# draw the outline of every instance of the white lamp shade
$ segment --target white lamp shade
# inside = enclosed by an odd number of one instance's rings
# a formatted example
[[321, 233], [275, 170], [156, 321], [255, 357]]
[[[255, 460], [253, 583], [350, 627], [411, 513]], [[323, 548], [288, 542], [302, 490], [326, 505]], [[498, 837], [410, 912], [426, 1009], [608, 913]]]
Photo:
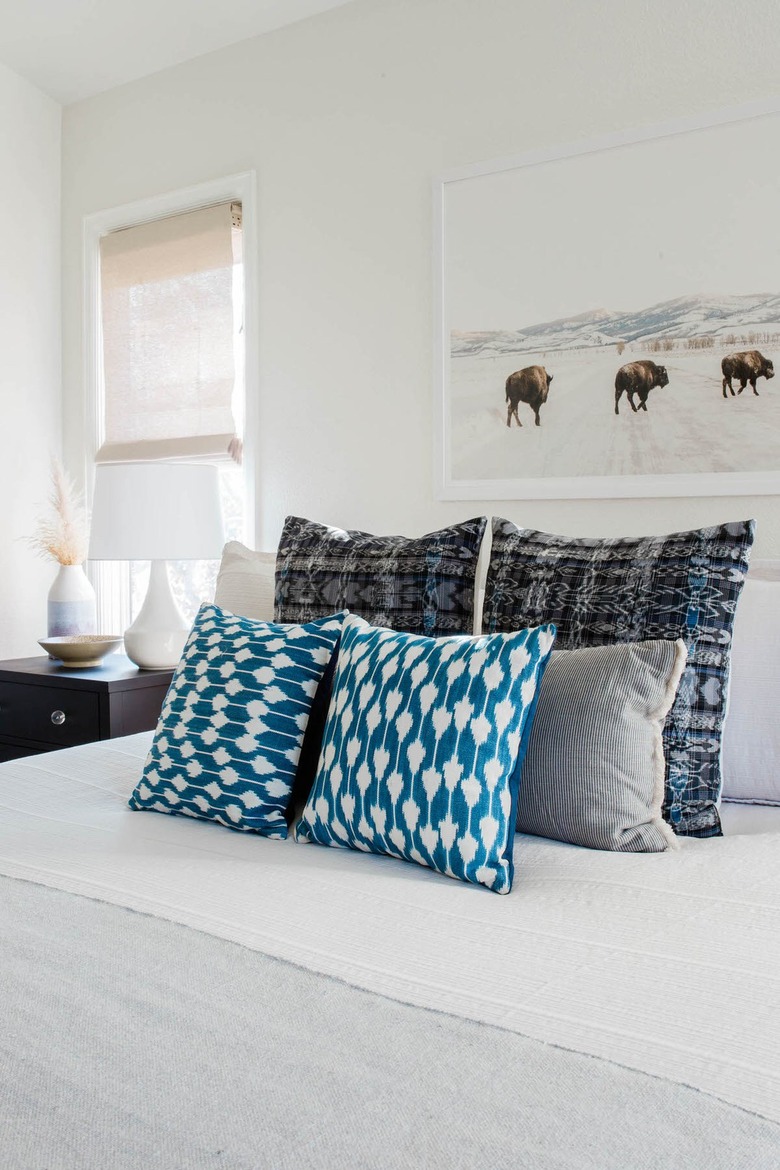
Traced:
[[97, 560], [205, 560], [220, 558], [224, 541], [217, 467], [204, 464], [157, 463], [98, 464], [96, 471], [88, 559]]

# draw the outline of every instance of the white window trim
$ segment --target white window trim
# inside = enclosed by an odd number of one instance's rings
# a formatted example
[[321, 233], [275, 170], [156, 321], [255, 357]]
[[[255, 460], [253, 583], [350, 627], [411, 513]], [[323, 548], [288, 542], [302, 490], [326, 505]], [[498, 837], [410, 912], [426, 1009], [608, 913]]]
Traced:
[[[244, 474], [247, 509], [244, 539], [254, 548], [257, 516], [256, 467], [255, 458], [259, 394], [258, 380], [257, 241], [256, 175], [254, 171], [247, 171], [97, 212], [83, 218], [83, 382], [86, 398], [83, 462], [87, 502], [91, 505], [95, 457], [105, 438], [104, 399], [102, 381], [102, 346], [100, 290], [100, 237], [110, 232], [214, 204], [236, 200], [242, 203], [243, 262], [244, 269], [245, 427], [242, 470]], [[102, 566], [94, 564], [92, 574], [101, 584], [104, 573]], [[105, 587], [128, 588], [105, 574]], [[126, 596], [120, 603], [125, 611], [128, 604]]]

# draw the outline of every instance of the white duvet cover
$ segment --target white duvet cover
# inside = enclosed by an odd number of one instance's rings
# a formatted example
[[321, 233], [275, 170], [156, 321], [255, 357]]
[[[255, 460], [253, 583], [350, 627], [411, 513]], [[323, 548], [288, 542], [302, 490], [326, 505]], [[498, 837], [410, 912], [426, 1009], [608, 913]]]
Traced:
[[728, 836], [762, 833], [771, 833], [780, 834], [780, 806], [735, 802], [722, 803], [720, 811], [724, 834]]
[[0, 765], [0, 872], [125, 906], [183, 923], [395, 999], [495, 1025], [698, 1088], [780, 1122], [780, 827], [710, 840], [683, 840], [679, 850], [647, 855], [607, 854], [528, 837], [517, 838], [515, 889], [504, 898], [392, 859], [258, 838], [187, 818], [129, 811], [125, 802], [140, 772], [150, 735], [142, 735]]

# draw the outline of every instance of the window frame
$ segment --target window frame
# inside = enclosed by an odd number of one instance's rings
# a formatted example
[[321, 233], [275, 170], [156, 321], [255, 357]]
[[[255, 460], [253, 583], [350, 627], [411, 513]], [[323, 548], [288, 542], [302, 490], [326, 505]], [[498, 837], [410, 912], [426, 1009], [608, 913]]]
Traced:
[[[259, 394], [258, 377], [258, 357], [256, 173], [245, 171], [207, 182], [149, 197], [87, 215], [83, 221], [83, 380], [85, 403], [83, 465], [87, 504], [91, 506], [96, 456], [105, 439], [104, 394], [102, 367], [101, 289], [100, 276], [100, 238], [110, 232], [220, 203], [240, 201], [242, 205], [242, 245], [244, 282], [245, 428], [242, 466], [246, 504], [244, 540], [254, 548], [257, 519], [257, 489], [255, 457]], [[129, 612], [129, 582], [120, 581], [111, 564], [92, 563], [89, 572], [100, 594], [118, 594], [116, 604], [100, 605], [102, 619], [119, 611], [126, 616]]]

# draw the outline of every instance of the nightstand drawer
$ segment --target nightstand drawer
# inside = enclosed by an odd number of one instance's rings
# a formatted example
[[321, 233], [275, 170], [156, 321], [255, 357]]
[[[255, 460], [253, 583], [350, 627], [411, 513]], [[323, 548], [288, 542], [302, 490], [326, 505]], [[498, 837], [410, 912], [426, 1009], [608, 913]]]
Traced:
[[27, 746], [11, 742], [6, 742], [0, 741], [0, 763], [34, 755], [41, 754], [41, 745]]
[[0, 735], [65, 747], [86, 743], [99, 738], [99, 697], [95, 691], [72, 690], [19, 683], [0, 682]]

